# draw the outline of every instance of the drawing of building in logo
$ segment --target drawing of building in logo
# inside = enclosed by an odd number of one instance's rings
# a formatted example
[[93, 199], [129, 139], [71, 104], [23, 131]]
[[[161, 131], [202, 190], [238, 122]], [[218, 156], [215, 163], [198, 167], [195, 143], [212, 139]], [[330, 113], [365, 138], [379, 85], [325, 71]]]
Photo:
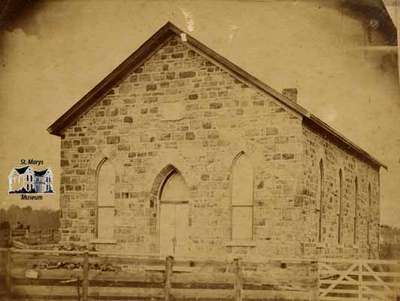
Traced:
[[50, 168], [45, 169], [40, 171], [35, 171], [29, 166], [18, 168], [13, 168], [10, 173], [8, 177], [9, 183], [9, 193], [54, 193], [53, 184], [53, 174]]

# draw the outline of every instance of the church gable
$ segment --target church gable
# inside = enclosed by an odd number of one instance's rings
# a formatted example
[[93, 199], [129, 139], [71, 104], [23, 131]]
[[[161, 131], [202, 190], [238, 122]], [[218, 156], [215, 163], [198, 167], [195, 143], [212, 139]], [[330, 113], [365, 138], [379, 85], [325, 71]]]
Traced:
[[[343, 146], [363, 158], [376, 168], [385, 166], [373, 157], [298, 104], [270, 87], [178, 28], [169, 22], [162, 27], [130, 56], [105, 78], [51, 125], [47, 130], [52, 134], [60, 136], [73, 124], [79, 119], [84, 121], [83, 115], [94, 115], [89, 110], [103, 101], [104, 106], [108, 106], [112, 99], [118, 96], [134, 95], [140, 92], [139, 86], [146, 89], [143, 96], [149, 97], [146, 104], [158, 102], [160, 107], [143, 108], [143, 114], [152, 113], [146, 116], [155, 116], [160, 113], [168, 119], [176, 120], [181, 119], [184, 111], [197, 110], [204, 110], [205, 106], [209, 105], [211, 109], [231, 108], [238, 104], [237, 98], [250, 100], [239, 106], [238, 115], [245, 111], [249, 103], [262, 107], [267, 98], [272, 104], [271, 110], [285, 111], [296, 118], [300, 117], [305, 125], [313, 127], [324, 135], [328, 135], [334, 142]], [[190, 88], [189, 82], [193, 83], [192, 89], [203, 90], [200, 98], [198, 94], [193, 93], [188, 100], [199, 100], [197, 104], [183, 104], [177, 100]], [[231, 97], [228, 101], [222, 99], [223, 103], [208, 104], [204, 99], [209, 97], [208, 91], [211, 95], [224, 98], [227, 94]], [[126, 115], [127, 108], [123, 107], [121, 111], [113, 110], [109, 113], [109, 117], [113, 117]], [[229, 90], [235, 91], [238, 86], [240, 91], [246, 95], [235, 98]], [[157, 98], [157, 96], [168, 96], [173, 100], [166, 101], [168, 105], [161, 104], [166, 97]], [[100, 110], [95, 117], [103, 117], [107, 112]], [[203, 65], [199, 64], [198, 54], [203, 58]], [[223, 75], [229, 77], [219, 80], [215, 77]], [[126, 116], [125, 120], [128, 124], [133, 117]], [[176, 88], [180, 91], [174, 95], [174, 90], [171, 86]], [[255, 110], [259, 113], [269, 113], [264, 110]], [[258, 92], [252, 96], [249, 91]], [[222, 87], [228, 91], [218, 91]], [[173, 40], [174, 45], [167, 44]], [[154, 64], [150, 63], [156, 61], [158, 58], [158, 63]], [[169, 89], [168, 95], [164, 93]], [[145, 87], [144, 82], [149, 82]], [[227, 110], [221, 109], [220, 113]]]
[[[222, 114], [235, 118], [247, 113], [259, 115], [267, 115], [276, 112], [285, 113], [295, 118], [296, 114], [272, 97], [260, 91], [229, 73], [226, 69], [213, 62], [200, 52], [184, 43], [179, 36], [174, 35], [167, 40], [158, 51], [151, 55], [146, 61], [129, 72], [89, 109], [79, 116], [73, 127], [78, 126], [93, 132], [98, 124], [102, 129], [106, 124], [110, 126], [116, 122], [123, 127], [144, 119], [148, 121], [174, 121], [186, 118], [202, 118], [206, 110], [210, 110], [210, 115], [216, 116]], [[71, 128], [67, 125], [65, 132], [71, 132]]]

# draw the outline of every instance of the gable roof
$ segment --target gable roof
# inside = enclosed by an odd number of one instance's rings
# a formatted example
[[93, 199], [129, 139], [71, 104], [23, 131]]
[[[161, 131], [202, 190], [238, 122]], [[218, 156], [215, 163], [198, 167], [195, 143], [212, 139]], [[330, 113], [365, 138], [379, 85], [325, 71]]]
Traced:
[[35, 176], [41, 176], [45, 175], [48, 170], [49, 169], [44, 169], [46, 170], [36, 171], [34, 172]]
[[72, 123], [91, 107], [129, 72], [140, 66], [143, 63], [153, 54], [171, 37], [185, 35], [187, 44], [199, 51], [216, 64], [222, 66], [232, 75], [242, 80], [268, 94], [302, 116], [304, 121], [328, 136], [376, 167], [387, 167], [365, 151], [356, 145], [301, 106], [245, 71], [203, 44], [180, 29], [170, 22], [168, 22], [163, 26], [124, 61], [60, 117], [47, 129], [50, 134], [61, 136], [63, 129]]
[[30, 166], [24, 166], [26, 167], [19, 168], [15, 168], [16, 171], [20, 174], [24, 174], [29, 167]]

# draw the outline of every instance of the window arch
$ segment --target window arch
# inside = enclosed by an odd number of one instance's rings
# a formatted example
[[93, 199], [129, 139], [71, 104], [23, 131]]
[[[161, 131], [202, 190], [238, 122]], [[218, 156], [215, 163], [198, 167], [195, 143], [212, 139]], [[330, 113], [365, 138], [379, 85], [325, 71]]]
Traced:
[[115, 172], [113, 167], [109, 160], [105, 157], [100, 163], [97, 170], [97, 214], [96, 233], [97, 239], [105, 240], [109, 240], [114, 238], [115, 203], [114, 196], [115, 176]]
[[322, 158], [319, 163], [319, 168], [318, 187], [318, 197], [319, 206], [318, 208], [319, 212], [319, 216], [318, 235], [318, 242], [322, 242], [322, 221], [324, 206], [323, 202], [324, 192], [324, 166]]
[[253, 168], [248, 158], [243, 151], [234, 159], [232, 170], [232, 184], [231, 207], [232, 235], [232, 240], [251, 240], [253, 237]]
[[342, 215], [343, 211], [343, 173], [341, 168], [339, 171], [339, 195], [338, 222], [338, 243], [341, 244], [342, 242], [342, 237], [343, 217]]
[[189, 192], [187, 186], [183, 177], [176, 169], [172, 169], [164, 181], [159, 192], [159, 199], [164, 202], [177, 202], [188, 201]]
[[354, 183], [354, 216], [353, 235], [353, 243], [356, 244], [358, 239], [358, 213], [359, 209], [358, 200], [358, 179], [356, 176]]

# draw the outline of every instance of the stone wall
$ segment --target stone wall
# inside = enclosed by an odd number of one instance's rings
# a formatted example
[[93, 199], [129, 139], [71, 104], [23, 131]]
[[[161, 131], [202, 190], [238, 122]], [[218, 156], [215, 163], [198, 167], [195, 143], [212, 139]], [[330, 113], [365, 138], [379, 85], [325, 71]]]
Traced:
[[[295, 241], [302, 228], [294, 224], [296, 217], [302, 214], [302, 210], [295, 202], [295, 196], [300, 188], [302, 141], [301, 118], [281, 105], [270, 97], [234, 78], [215, 64], [207, 60], [177, 39], [172, 39], [142, 66], [130, 74], [74, 124], [66, 129], [62, 141], [62, 174], [61, 185], [62, 237], [65, 242], [86, 243], [94, 238], [96, 219], [96, 185], [95, 176], [97, 165], [103, 157], [109, 157], [117, 172], [115, 188], [117, 219], [115, 235], [119, 247], [129, 246], [132, 252], [158, 252], [157, 208], [154, 204], [154, 196], [166, 167], [173, 166], [181, 172], [190, 190], [190, 235], [191, 249], [201, 254], [254, 251], [272, 255], [297, 252], [299, 243]], [[249, 246], [229, 247], [231, 231], [230, 218], [230, 172], [233, 160], [241, 152], [245, 152], [254, 167], [254, 239], [261, 248]]]
[[[356, 256], [362, 258], [374, 258], [378, 257], [379, 225], [379, 170], [362, 161], [347, 151], [330, 141], [324, 136], [307, 126], [303, 129], [305, 138], [304, 145], [305, 154], [304, 167], [304, 202], [309, 213], [307, 217], [308, 223], [313, 225], [307, 235], [305, 247], [307, 254], [313, 254], [331, 257], [349, 257]], [[320, 243], [318, 240], [319, 210], [320, 203], [318, 189], [320, 167], [319, 166], [321, 159], [324, 167], [322, 207], [322, 238]], [[339, 169], [342, 169], [342, 205], [343, 226], [341, 231], [342, 235], [342, 241], [339, 245], [338, 238], [339, 187]], [[356, 230], [356, 240], [354, 240], [354, 222], [356, 190], [355, 186], [356, 176], [358, 184], [358, 214]], [[367, 235], [368, 219], [370, 218], [369, 245]], [[369, 184], [371, 188], [371, 207], [369, 207]]]
[[[325, 154], [335, 157], [327, 162], [327, 170], [335, 171], [339, 163], [343, 165], [346, 182], [356, 170], [360, 176], [361, 196], [365, 203], [365, 182], [372, 181], [375, 201], [379, 192], [377, 173], [339, 149], [308, 129], [303, 129], [302, 118], [271, 97], [236, 78], [175, 37], [169, 41], [141, 66], [129, 74], [94, 106], [64, 131], [61, 146], [61, 181], [62, 241], [66, 243], [87, 244], [96, 238], [96, 171], [99, 163], [107, 156], [116, 171], [115, 190], [116, 227], [114, 234], [117, 244], [95, 244], [98, 249], [127, 249], [131, 252], [159, 252], [159, 217], [158, 192], [166, 176], [173, 167], [183, 175], [190, 192], [188, 229], [190, 255], [223, 255], [229, 253], [247, 254], [254, 256], [311, 256], [315, 254], [315, 178], [315, 152], [326, 147]], [[231, 170], [234, 159], [242, 151], [249, 158], [254, 168], [253, 209], [253, 242], [231, 242]], [[326, 198], [335, 201], [335, 177], [331, 175], [331, 189]], [[323, 250], [335, 254], [341, 252], [331, 239], [333, 243]], [[326, 223], [333, 226], [333, 217]]]

